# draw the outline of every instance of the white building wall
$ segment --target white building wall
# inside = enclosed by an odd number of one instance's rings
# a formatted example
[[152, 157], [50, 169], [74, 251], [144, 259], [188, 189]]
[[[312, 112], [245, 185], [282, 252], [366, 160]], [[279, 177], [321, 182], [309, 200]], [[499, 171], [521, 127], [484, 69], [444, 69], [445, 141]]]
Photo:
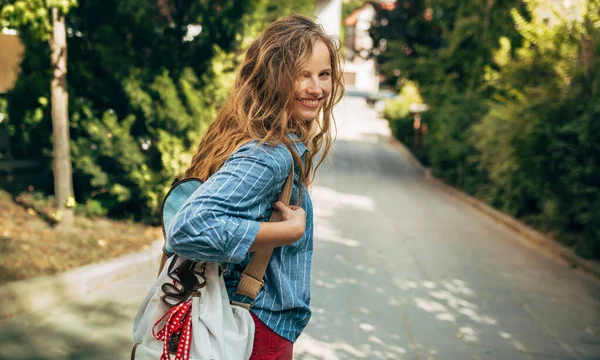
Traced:
[[[375, 94], [379, 88], [379, 80], [375, 71], [375, 64], [373, 60], [356, 59], [355, 62], [346, 61], [344, 65], [344, 72], [351, 74], [354, 80], [354, 84], [347, 84], [346, 89], [351, 90]], [[327, 33], [338, 37], [341, 35], [342, 17], [342, 0], [316, 0], [315, 5], [315, 15], [324, 28]], [[361, 49], [370, 49], [372, 46], [372, 41], [368, 34], [368, 30], [375, 11], [373, 7], [366, 7], [365, 11], [360, 14], [359, 23], [357, 27], [357, 39]]]
[[[349, 48], [347, 53], [352, 55], [347, 59], [344, 65], [344, 70], [346, 81], [346, 89], [350, 92], [377, 94], [379, 87], [379, 78], [377, 74], [374, 59], [366, 59], [373, 47], [373, 42], [369, 34], [371, 23], [375, 15], [375, 10], [372, 5], [367, 4], [359, 10], [357, 17], [357, 21], [353, 29], [354, 33], [354, 44], [346, 44]], [[349, 82], [351, 78], [354, 82]]]
[[346, 84], [346, 88], [351, 91], [365, 92], [367, 93], [376, 94], [379, 89], [379, 79], [376, 73], [374, 60], [370, 59], [369, 60], [357, 61], [352, 62], [348, 61], [344, 64], [344, 72], [347, 73], [354, 74], [354, 84]]
[[373, 48], [373, 43], [372, 39], [369, 34], [369, 32], [373, 18], [375, 17], [375, 10], [373, 6], [369, 4], [369, 5], [364, 7], [362, 11], [358, 15], [355, 31], [355, 50], [360, 53], [362, 49], [369, 51]]
[[341, 24], [342, 4], [342, 0], [317, 0], [315, 6], [315, 14], [320, 24], [322, 24], [324, 28], [327, 33], [339, 37], [341, 32]]

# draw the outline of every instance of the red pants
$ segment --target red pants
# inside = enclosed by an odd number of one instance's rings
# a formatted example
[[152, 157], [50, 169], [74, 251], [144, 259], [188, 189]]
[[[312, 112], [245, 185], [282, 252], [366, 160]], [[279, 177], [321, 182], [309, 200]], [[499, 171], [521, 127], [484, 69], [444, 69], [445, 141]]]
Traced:
[[290, 341], [278, 335], [270, 329], [251, 312], [251, 314], [255, 323], [255, 335], [252, 355], [251, 355], [250, 360], [292, 360], [293, 354], [293, 343]]

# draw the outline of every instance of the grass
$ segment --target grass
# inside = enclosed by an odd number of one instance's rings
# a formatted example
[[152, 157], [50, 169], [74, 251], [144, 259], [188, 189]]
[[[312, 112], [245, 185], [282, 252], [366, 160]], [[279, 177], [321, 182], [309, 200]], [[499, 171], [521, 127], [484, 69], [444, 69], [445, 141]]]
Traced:
[[73, 232], [57, 232], [48, 220], [53, 211], [48, 201], [44, 201], [29, 193], [23, 193], [14, 199], [10, 194], [0, 190], [0, 252], [0, 284], [45, 275], [61, 272], [88, 264], [95, 263], [147, 248], [154, 241], [162, 238], [161, 228], [134, 223], [116, 221], [105, 218], [91, 218], [81, 215], [75, 216]]

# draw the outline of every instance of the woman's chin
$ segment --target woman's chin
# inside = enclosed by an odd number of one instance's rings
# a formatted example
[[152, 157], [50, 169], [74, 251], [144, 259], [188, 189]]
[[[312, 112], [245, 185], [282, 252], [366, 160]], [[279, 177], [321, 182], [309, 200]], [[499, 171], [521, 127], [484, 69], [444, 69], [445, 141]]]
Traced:
[[319, 110], [314, 110], [316, 111], [300, 111], [296, 114], [298, 114], [297, 118], [303, 121], [313, 121], [318, 116]]

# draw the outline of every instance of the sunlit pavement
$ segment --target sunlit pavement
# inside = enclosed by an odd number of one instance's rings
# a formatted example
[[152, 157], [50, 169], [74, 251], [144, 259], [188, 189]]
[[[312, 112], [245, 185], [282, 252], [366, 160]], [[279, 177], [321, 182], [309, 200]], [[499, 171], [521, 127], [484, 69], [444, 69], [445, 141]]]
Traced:
[[[359, 98], [346, 98], [337, 108], [338, 138], [331, 157], [320, 169], [313, 190], [315, 213], [315, 250], [312, 279], [312, 320], [295, 346], [295, 360], [390, 359], [600, 359], [600, 284], [530, 247], [472, 208], [455, 200], [423, 180], [423, 175], [388, 142], [389, 131], [385, 122]], [[57, 308], [43, 314], [22, 315], [0, 321], [0, 359], [129, 359], [132, 323], [138, 306], [155, 274], [155, 269], [144, 269], [133, 276], [91, 294], [84, 300]]]
[[295, 347], [296, 360], [384, 359], [600, 359], [600, 285], [526, 245], [489, 219], [466, 205], [455, 200], [423, 180], [423, 176], [388, 143], [389, 131], [384, 121], [359, 98], [347, 98], [337, 107], [338, 136], [333, 157], [320, 170], [313, 192], [315, 211], [315, 251], [312, 280], [312, 320]]

